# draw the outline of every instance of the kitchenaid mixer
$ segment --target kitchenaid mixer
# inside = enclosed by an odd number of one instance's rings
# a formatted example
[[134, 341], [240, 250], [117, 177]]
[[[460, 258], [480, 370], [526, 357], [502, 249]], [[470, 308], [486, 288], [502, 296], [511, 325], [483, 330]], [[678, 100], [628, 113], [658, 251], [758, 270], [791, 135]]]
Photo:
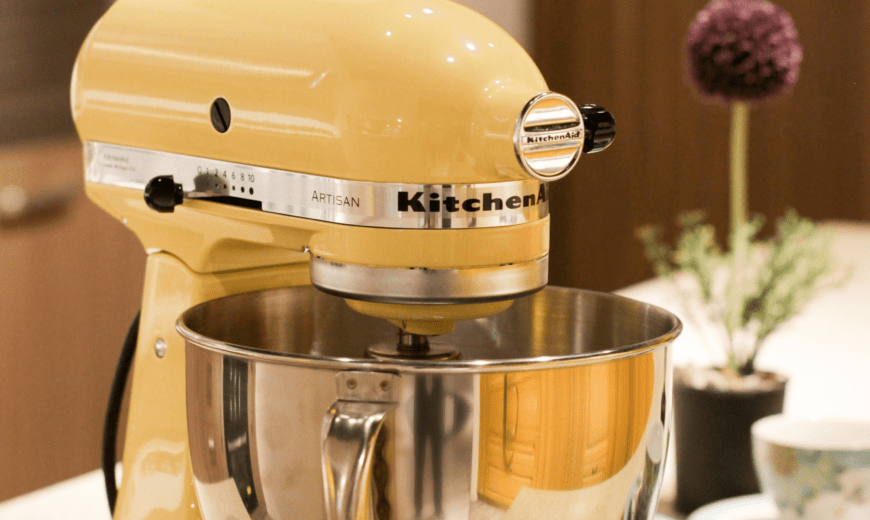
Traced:
[[[340, 382], [335, 410], [324, 431], [323, 501], [303, 518], [390, 518], [366, 490], [376, 438], [393, 446], [390, 436], [377, 434], [387, 416], [343, 415], [342, 410], [393, 408], [418, 377], [403, 377], [402, 366], [425, 375], [446, 368], [463, 372], [460, 406], [479, 418], [490, 412], [480, 394], [515, 388], [504, 367], [488, 358], [508, 355], [496, 343], [486, 353], [469, 343], [468, 323], [496, 323], [516, 298], [527, 299], [547, 284], [548, 183], [569, 173], [581, 155], [607, 148], [616, 130], [612, 116], [596, 105], [580, 105], [549, 90], [531, 59], [505, 32], [475, 12], [443, 0], [221, 1], [118, 0], [89, 35], [77, 60], [72, 87], [73, 116], [84, 146], [88, 197], [137, 233], [148, 253], [124, 456], [124, 476], [114, 514], [116, 518], [239, 518], [294, 518], [290, 505], [271, 509], [253, 470], [247, 432], [220, 443], [205, 431], [244, 408], [220, 408], [216, 421], [198, 402], [214, 403], [210, 374], [226, 377], [214, 395], [242, 400], [239, 389], [265, 369], [242, 362], [203, 359], [191, 345], [191, 337], [214, 347], [229, 328], [243, 330], [265, 320], [269, 334], [247, 338], [264, 344], [278, 336], [297, 353], [314, 354], [319, 345], [332, 353], [325, 369], [348, 365], [328, 378]], [[614, 395], [602, 408], [622, 413], [602, 416], [606, 440], [619, 433], [621, 449], [607, 441], [609, 468], [579, 479], [556, 472], [560, 487], [530, 478], [531, 488], [583, 490], [631, 469], [651, 482], [641, 483], [632, 474], [620, 485], [618, 511], [640, 511], [654, 493], [658, 469], [642, 469], [643, 451], [663, 451], [667, 436], [668, 363], [664, 348], [680, 329], [665, 311], [593, 297], [565, 297], [582, 317], [598, 308], [599, 316], [556, 336], [542, 333], [539, 324], [508, 366], [574, 370], [566, 381], [583, 381], [587, 401], [598, 387]], [[266, 316], [204, 312], [222, 316], [220, 327], [198, 314], [198, 329], [180, 321], [188, 346], [175, 329], [177, 317], [199, 303], [248, 292]], [[327, 464], [331, 432], [361, 423], [372, 425], [346, 463]], [[525, 477], [499, 485], [499, 471], [489, 474], [491, 492], [476, 492], [500, 512], [512, 504]], [[470, 505], [448, 509], [433, 495], [437, 508], [391, 508], [393, 518], [470, 517]], [[359, 350], [331, 352], [330, 345], [358, 336], [372, 339]], [[247, 477], [219, 477], [220, 460], [236, 460]], [[549, 292], [514, 311], [514, 321], [527, 319]], [[319, 469], [284, 478], [320, 483]], [[421, 395], [441, 395], [431, 387], [450, 382], [424, 379]], [[594, 377], [590, 362], [621, 362]], [[344, 330], [344, 335], [323, 344], [324, 329]], [[316, 333], [294, 329], [296, 322], [318, 324]], [[352, 478], [337, 478], [349, 463], [355, 468]], [[372, 318], [359, 328], [347, 328], [365, 315]], [[262, 299], [284, 302], [278, 308], [260, 305]], [[216, 504], [225, 497], [241, 509]], [[428, 443], [441, 442], [440, 434], [429, 433]], [[274, 400], [309, 401], [299, 395]], [[278, 378], [293, 387], [295, 375]], [[371, 327], [390, 334], [364, 334]]]

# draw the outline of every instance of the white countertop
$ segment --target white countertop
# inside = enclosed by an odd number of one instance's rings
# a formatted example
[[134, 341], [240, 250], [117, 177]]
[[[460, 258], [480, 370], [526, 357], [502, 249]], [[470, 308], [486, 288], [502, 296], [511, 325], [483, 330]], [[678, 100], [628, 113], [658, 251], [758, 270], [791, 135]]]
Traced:
[[[811, 301], [805, 310], [770, 335], [757, 360], [757, 368], [777, 371], [789, 377], [785, 403], [785, 413], [802, 416], [859, 418], [870, 420], [870, 224], [835, 222], [824, 225], [833, 235], [832, 253], [842, 263], [853, 267], [853, 274], [842, 287], [826, 290]], [[664, 307], [680, 315], [681, 311], [678, 296], [669, 283], [653, 279], [616, 292], [620, 294]], [[673, 345], [675, 365], [707, 364], [712, 357], [700, 338], [699, 333], [688, 320], [684, 320], [684, 332]]]
[[[776, 371], [789, 377], [783, 410], [786, 414], [805, 417], [837, 417], [870, 421], [870, 223], [829, 222], [823, 226], [833, 234], [832, 252], [838, 261], [853, 268], [852, 275], [842, 287], [827, 290], [812, 300], [806, 309], [769, 336], [757, 360], [757, 369]], [[710, 364], [714, 356], [704, 342], [700, 333], [692, 323], [684, 319], [684, 332], [673, 344], [674, 363], [678, 366]], [[619, 291], [623, 295], [664, 307], [678, 315], [682, 313], [679, 297], [671, 284], [659, 279], [652, 279]], [[672, 499], [675, 492], [674, 452], [671, 448], [666, 466], [662, 499]]]
[[0, 504], [0, 520], [111, 520], [106, 496], [102, 471], [97, 470], [10, 500]]
[[[834, 235], [833, 252], [839, 260], [855, 267], [851, 279], [842, 287], [825, 292], [811, 302], [806, 310], [771, 335], [757, 362], [758, 368], [774, 370], [789, 376], [784, 413], [803, 416], [856, 418], [870, 421], [870, 224], [835, 222], [825, 225]], [[0, 520], [68, 520], [73, 519], [110, 520], [101, 471], [95, 471], [0, 504]], [[660, 280], [650, 280], [616, 292], [626, 296], [659, 305], [680, 314], [679, 298], [667, 282]], [[709, 363], [709, 351], [699, 345], [700, 333], [684, 320], [684, 333], [673, 345], [675, 365]], [[672, 498], [674, 492], [673, 449], [665, 473], [665, 484], [662, 491], [663, 498]]]

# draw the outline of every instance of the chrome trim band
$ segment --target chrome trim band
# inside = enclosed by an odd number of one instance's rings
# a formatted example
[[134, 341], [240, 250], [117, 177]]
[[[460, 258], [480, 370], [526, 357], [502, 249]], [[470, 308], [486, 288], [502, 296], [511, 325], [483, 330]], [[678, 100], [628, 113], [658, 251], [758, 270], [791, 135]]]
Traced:
[[362, 301], [399, 304], [451, 304], [478, 303], [511, 299], [533, 293], [546, 286], [548, 279], [548, 254], [534, 261], [491, 268], [446, 269], [398, 268], [383, 268], [339, 263], [312, 256], [310, 270], [312, 285], [329, 294]]
[[172, 175], [192, 197], [230, 197], [261, 202], [263, 211], [327, 222], [370, 227], [410, 229], [452, 229], [502, 227], [538, 221], [548, 216], [548, 184], [534, 180], [473, 184], [448, 184], [440, 185], [366, 182], [338, 179], [137, 148], [94, 142], [86, 142], [86, 178], [88, 182], [143, 190], [148, 181], [159, 175]]

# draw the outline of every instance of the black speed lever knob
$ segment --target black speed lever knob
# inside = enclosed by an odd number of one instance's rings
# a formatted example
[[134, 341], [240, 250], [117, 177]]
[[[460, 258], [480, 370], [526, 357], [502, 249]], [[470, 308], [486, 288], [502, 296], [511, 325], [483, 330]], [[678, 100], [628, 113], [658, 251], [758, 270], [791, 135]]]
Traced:
[[144, 199], [149, 208], [161, 213], [167, 213], [174, 212], [174, 207], [182, 203], [184, 196], [182, 184], [175, 183], [172, 175], [156, 176], [148, 182], [144, 191]]
[[616, 124], [615, 119], [611, 113], [605, 109], [595, 104], [586, 104], [579, 107], [582, 116], [584, 121], [585, 132], [583, 152], [588, 154], [599, 152], [607, 148], [611, 144], [615, 137], [616, 131]]

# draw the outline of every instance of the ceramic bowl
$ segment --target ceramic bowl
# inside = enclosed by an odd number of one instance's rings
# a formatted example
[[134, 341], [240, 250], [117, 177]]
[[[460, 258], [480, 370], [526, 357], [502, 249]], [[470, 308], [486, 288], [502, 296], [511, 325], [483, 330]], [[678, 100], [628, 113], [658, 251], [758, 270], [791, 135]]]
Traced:
[[752, 427], [753, 453], [756, 469], [762, 490], [773, 497], [781, 514], [781, 520], [798, 519], [809, 520], [870, 519], [870, 423], [842, 420], [815, 420], [792, 418], [782, 415], [775, 415], [757, 421]]

